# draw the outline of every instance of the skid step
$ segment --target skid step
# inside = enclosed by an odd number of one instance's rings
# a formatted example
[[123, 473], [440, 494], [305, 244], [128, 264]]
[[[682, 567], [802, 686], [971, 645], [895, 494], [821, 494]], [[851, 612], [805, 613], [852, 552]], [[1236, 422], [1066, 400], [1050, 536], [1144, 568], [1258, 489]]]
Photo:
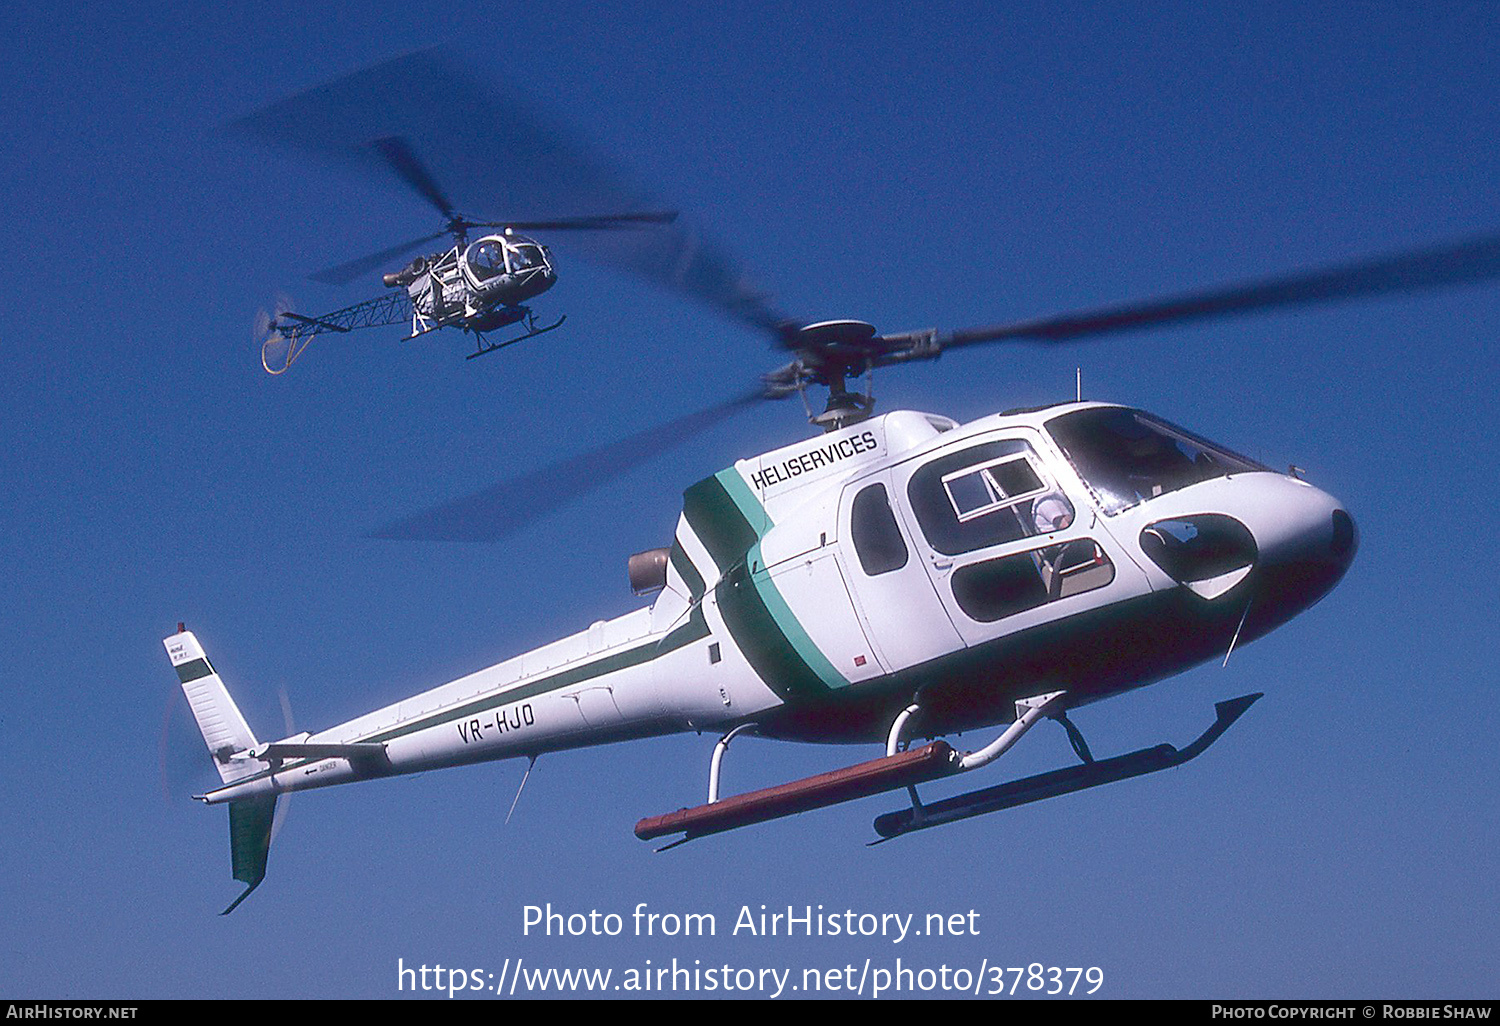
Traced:
[[1256, 693], [1216, 703], [1216, 720], [1203, 734], [1181, 750], [1165, 743], [1118, 756], [1051, 771], [923, 805], [920, 811], [909, 808], [877, 816], [873, 827], [881, 838], [875, 844], [912, 832], [993, 812], [1177, 766], [1194, 758], [1220, 737], [1262, 694]]
[[762, 822], [932, 780], [958, 772], [958, 758], [950, 745], [940, 740], [918, 748], [795, 781], [640, 820], [634, 831], [644, 841], [670, 834], [685, 833], [685, 840]]

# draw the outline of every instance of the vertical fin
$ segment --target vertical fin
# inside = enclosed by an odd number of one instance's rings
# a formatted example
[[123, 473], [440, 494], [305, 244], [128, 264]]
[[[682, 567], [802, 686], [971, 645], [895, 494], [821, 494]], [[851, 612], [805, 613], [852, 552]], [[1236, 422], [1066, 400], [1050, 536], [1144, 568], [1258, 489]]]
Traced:
[[257, 740], [192, 632], [181, 630], [163, 642], [189, 702], [194, 717], [223, 782], [227, 784], [262, 768], [257, 762], [246, 759], [233, 760], [233, 756], [257, 745]]

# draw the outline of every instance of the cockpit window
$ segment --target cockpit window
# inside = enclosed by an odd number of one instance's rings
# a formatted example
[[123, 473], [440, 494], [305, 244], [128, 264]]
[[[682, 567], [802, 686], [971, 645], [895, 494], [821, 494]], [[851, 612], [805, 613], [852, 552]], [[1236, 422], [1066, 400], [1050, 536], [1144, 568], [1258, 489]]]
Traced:
[[1148, 499], [1201, 482], [1238, 473], [1268, 469], [1264, 466], [1170, 424], [1138, 411], [1120, 408], [1095, 408], [1070, 412], [1049, 421], [1045, 427], [1098, 498], [1104, 513], [1112, 515]]
[[500, 243], [493, 241], [485, 241], [477, 244], [470, 249], [467, 255], [467, 262], [475, 277], [482, 281], [506, 273], [504, 248]]
[[1061, 491], [1049, 483], [1034, 450], [1021, 439], [986, 442], [933, 460], [915, 472], [908, 485], [908, 496], [919, 523], [930, 544], [942, 554], [955, 555], [1063, 529], [1073, 523], [1073, 508]]

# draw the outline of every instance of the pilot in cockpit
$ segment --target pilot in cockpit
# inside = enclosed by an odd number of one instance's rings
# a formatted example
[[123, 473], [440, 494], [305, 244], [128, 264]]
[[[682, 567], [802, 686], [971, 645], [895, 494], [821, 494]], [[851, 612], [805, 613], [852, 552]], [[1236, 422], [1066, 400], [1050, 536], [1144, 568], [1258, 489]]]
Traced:
[[476, 278], [480, 280], [485, 280], [506, 273], [504, 250], [499, 242], [485, 241], [472, 248], [468, 257], [468, 263]]

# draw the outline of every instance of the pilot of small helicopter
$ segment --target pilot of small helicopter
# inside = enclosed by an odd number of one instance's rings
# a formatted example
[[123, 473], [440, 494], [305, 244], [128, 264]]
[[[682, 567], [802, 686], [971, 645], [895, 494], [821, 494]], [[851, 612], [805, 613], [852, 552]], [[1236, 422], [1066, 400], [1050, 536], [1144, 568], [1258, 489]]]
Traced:
[[484, 241], [472, 248], [468, 256], [468, 263], [477, 279], [485, 280], [507, 273], [504, 250], [500, 243], [495, 241]]

